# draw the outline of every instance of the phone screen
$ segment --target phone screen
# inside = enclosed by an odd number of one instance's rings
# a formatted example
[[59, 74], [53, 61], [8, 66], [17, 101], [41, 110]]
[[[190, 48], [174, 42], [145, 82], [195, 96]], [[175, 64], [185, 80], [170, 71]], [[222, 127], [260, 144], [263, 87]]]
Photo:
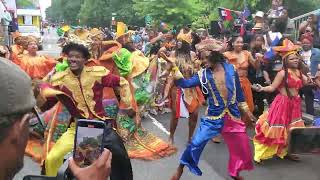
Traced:
[[101, 154], [103, 149], [102, 144], [103, 137], [104, 131], [104, 124], [102, 125], [100, 124], [104, 122], [93, 123], [95, 122], [85, 121], [78, 122], [74, 150], [74, 159], [80, 167], [85, 167], [91, 165], [94, 161], [98, 159]]

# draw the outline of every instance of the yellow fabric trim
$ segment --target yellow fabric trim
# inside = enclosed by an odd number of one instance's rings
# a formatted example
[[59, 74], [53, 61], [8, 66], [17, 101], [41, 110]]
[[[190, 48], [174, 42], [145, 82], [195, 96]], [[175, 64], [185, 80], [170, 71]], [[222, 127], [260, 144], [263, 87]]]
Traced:
[[131, 109], [132, 107], [132, 103], [130, 102], [134, 101], [132, 99], [132, 95], [129, 83], [125, 78], [121, 77], [120, 78], [120, 91], [121, 101], [125, 103], [128, 108]]
[[242, 120], [238, 118], [233, 116], [230, 112], [229, 109], [225, 109], [220, 115], [216, 116], [207, 116], [208, 119], [214, 120], [218, 120], [222, 118], [228, 113], [228, 115], [230, 115], [232, 119], [237, 120]]
[[101, 81], [102, 77], [108, 75], [109, 71], [105, 68], [101, 66], [97, 66], [89, 67], [85, 66], [81, 75], [80, 82], [78, 79], [71, 71], [69, 68], [63, 72], [55, 74], [52, 78], [52, 83], [51, 81], [52, 86], [64, 86], [69, 90], [72, 92], [72, 96], [76, 103], [78, 109], [83, 112], [82, 116], [86, 118], [89, 118], [89, 110], [97, 117], [102, 118], [100, 119], [105, 120], [105, 118], [98, 116], [95, 112], [94, 108], [96, 103], [93, 99], [94, 93], [92, 88], [97, 81], [101, 83]]
[[283, 152], [278, 152], [279, 145], [266, 146], [266, 145], [260, 143], [254, 139], [254, 141], [253, 139], [255, 153], [254, 154], [254, 160], [257, 162], [261, 162], [261, 160], [264, 160], [269, 159], [276, 155], [281, 158], [283, 159], [287, 154], [287, 148], [282, 151]]
[[131, 77], [133, 78], [140, 75], [141, 74], [145, 71], [146, 71], [149, 66], [149, 58], [145, 57], [141, 51], [137, 50], [133, 52], [130, 58], [130, 59], [132, 62], [133, 67], [132, 68]]
[[[211, 91], [212, 97], [213, 97], [215, 106], [219, 106], [219, 102], [218, 102], [214, 92], [211, 85], [210, 81], [208, 79], [209, 90]], [[213, 80], [214, 84], [215, 84], [214, 78], [212, 76]]]
[[172, 68], [172, 74], [175, 80], [181, 79], [184, 78], [183, 74], [182, 74], [177, 66], [176, 66]]
[[238, 105], [239, 109], [243, 112], [248, 112], [249, 110], [249, 108], [246, 102], [242, 102], [238, 103]]
[[94, 108], [95, 108], [96, 103], [93, 98], [94, 98], [94, 94], [93, 87], [97, 81], [100, 84], [103, 77], [108, 75], [109, 74], [109, 70], [101, 66], [94, 66], [92, 67], [85, 67], [84, 71], [82, 72], [80, 80], [81, 80], [82, 90], [83, 91], [82, 93], [84, 97], [84, 99], [92, 114], [93, 114], [103, 120], [107, 119], [98, 115], [97, 115]]

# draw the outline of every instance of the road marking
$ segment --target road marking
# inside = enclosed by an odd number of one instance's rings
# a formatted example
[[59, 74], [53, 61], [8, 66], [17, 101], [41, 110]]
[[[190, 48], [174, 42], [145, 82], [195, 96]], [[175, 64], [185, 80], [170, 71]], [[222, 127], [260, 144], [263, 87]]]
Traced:
[[148, 113], [147, 116], [151, 119], [153, 124], [166, 134], [169, 135], [170, 135], [170, 131], [169, 133], [166, 128], [156, 119], [153, 117]]

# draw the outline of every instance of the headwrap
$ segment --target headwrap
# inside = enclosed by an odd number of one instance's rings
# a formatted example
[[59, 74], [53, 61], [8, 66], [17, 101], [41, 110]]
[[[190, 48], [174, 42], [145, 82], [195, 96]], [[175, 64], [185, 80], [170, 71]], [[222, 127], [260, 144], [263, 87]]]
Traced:
[[301, 46], [296, 45], [288, 39], [285, 39], [282, 46], [277, 46], [272, 48], [273, 50], [281, 54], [282, 59], [284, 59], [288, 56], [292, 54], [297, 54], [297, 52], [300, 47]]
[[119, 70], [120, 75], [124, 77], [125, 77], [131, 73], [132, 69], [132, 61], [130, 59], [132, 54], [127, 50], [127, 49], [123, 48], [118, 51], [113, 53], [113, 59]]
[[[91, 49], [91, 45], [93, 41], [89, 38], [83, 39], [83, 37], [81, 38], [75, 34], [70, 33], [68, 37], [66, 38], [66, 42], [65, 44], [73, 43], [78, 44], [84, 45], [86, 47], [90, 50]], [[87, 37], [89, 37], [88, 35]]]
[[197, 51], [201, 52], [206, 51], [214, 51], [223, 52], [225, 48], [224, 43], [220, 41], [213, 39], [202, 40], [198, 45], [197, 43], [196, 47]]
[[112, 60], [113, 52], [119, 51], [122, 47], [122, 46], [119, 42], [115, 41], [103, 41], [102, 44], [102, 48], [103, 52], [100, 58], [98, 59], [101, 61], [105, 61]]
[[90, 32], [90, 37], [92, 38], [96, 37], [94, 38], [97, 38], [102, 41], [104, 37], [104, 33], [100, 30], [96, 28], [93, 28]]
[[193, 43], [192, 42], [192, 38], [191, 31], [187, 33], [183, 33], [183, 30], [181, 30], [177, 37], [177, 40], [182, 41], [184, 41], [188, 43], [189, 44]]
[[87, 40], [90, 34], [90, 32], [88, 30], [81, 28], [80, 29], [76, 29], [74, 32], [74, 34], [80, 38], [80, 40]]
[[132, 36], [133, 36], [135, 32], [133, 31], [128, 31], [128, 32], [118, 37], [116, 40], [123, 45], [127, 44], [134, 41], [132, 41]]
[[144, 55], [141, 51], [137, 50], [133, 52], [130, 58], [130, 60], [132, 63], [132, 70], [131, 77], [133, 78], [138, 76], [144, 72], [149, 66], [149, 59], [146, 57]]

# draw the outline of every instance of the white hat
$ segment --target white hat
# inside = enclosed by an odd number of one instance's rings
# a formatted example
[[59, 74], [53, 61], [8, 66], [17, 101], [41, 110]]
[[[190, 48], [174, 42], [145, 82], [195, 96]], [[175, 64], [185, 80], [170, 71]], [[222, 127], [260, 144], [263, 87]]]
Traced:
[[253, 15], [254, 19], [255, 17], [259, 17], [263, 18], [264, 16], [264, 12], [260, 11], [257, 11], [255, 15]]

